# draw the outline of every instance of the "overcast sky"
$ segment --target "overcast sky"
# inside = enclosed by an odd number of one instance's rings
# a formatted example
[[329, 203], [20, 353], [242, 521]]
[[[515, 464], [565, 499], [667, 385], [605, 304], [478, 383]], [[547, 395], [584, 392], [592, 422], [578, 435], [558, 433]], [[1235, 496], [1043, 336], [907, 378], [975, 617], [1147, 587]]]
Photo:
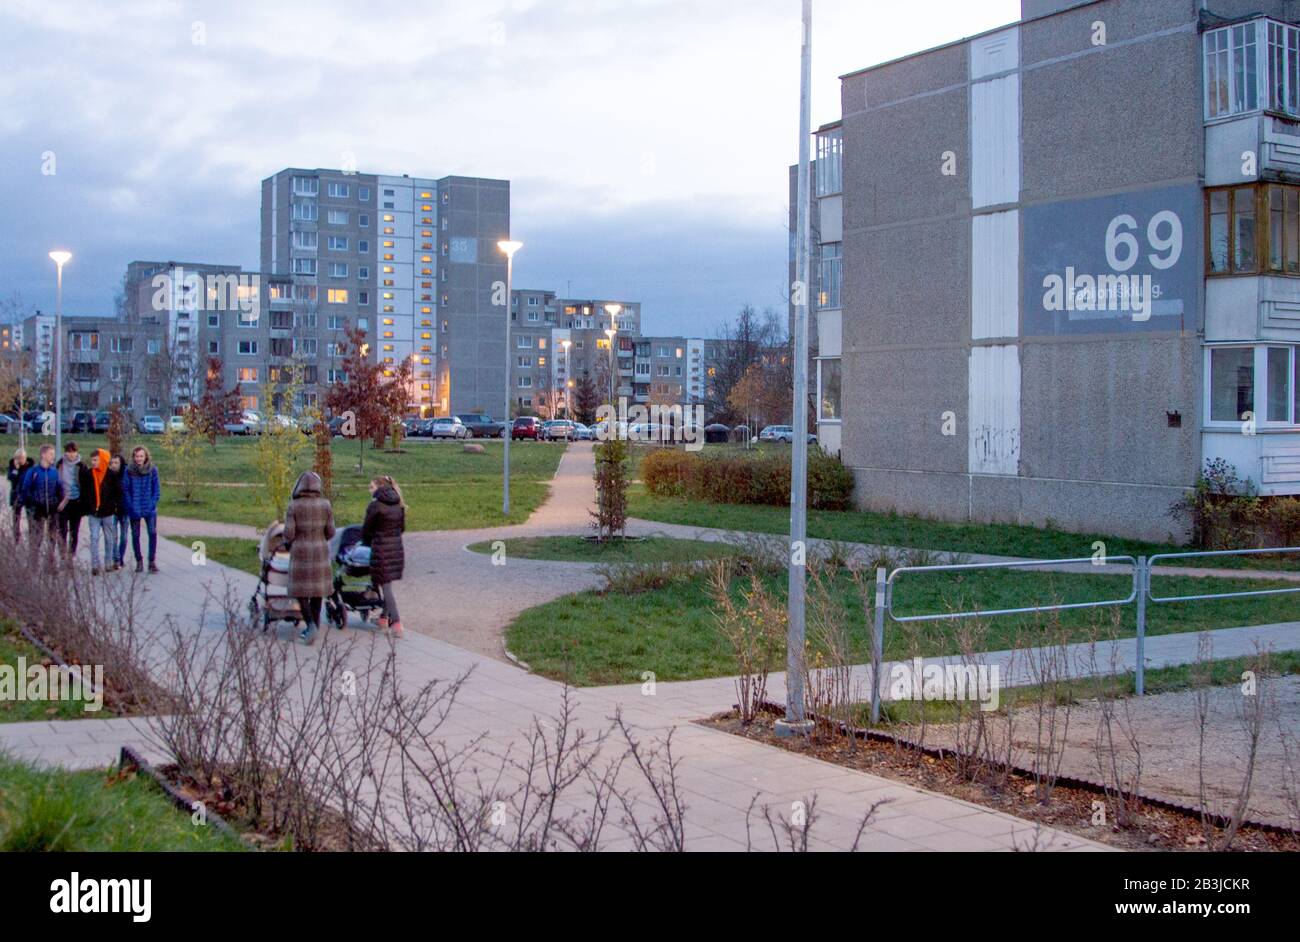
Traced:
[[[788, 166], [798, 159], [799, 0], [357, 0], [174, 2], [166, 0], [2, 0], [0, 24], [0, 298], [19, 292], [29, 307], [54, 308], [53, 247], [66, 247], [76, 256], [65, 272], [65, 313], [106, 315], [127, 262], [137, 259], [175, 259], [259, 266], [259, 181], [284, 166], [339, 167], [351, 156], [360, 172], [487, 176], [512, 180], [513, 235], [527, 244], [516, 263], [516, 284], [585, 296], [615, 296], [644, 302], [647, 332], [707, 335], [743, 303], [784, 308]], [[813, 126], [839, 117], [838, 75], [1014, 21], [1019, 0], [934, 0], [919, 9], [893, 0], [815, 0]]]

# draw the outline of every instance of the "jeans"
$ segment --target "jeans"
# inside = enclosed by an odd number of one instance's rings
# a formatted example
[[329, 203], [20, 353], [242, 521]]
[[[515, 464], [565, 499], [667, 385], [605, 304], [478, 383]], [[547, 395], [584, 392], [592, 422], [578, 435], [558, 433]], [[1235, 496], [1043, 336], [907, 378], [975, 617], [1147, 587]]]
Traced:
[[115, 550], [114, 562], [119, 566], [123, 564], [125, 560], [125, 554], [129, 532], [129, 523], [127, 515], [122, 514], [115, 517], [115, 523], [117, 530], [117, 539]]
[[[105, 568], [100, 564], [105, 563], [110, 566], [116, 564], [115, 555], [118, 541], [117, 526], [117, 520], [114, 516], [100, 517], [91, 515], [88, 519], [92, 569]], [[102, 532], [103, 560], [100, 553], [100, 536]]]
[[58, 512], [52, 510], [45, 513], [39, 513], [33, 508], [28, 508], [27, 512], [29, 535], [33, 543], [33, 551], [39, 551], [46, 538], [50, 541], [47, 548], [52, 555], [54, 547], [57, 543], [58, 535]]
[[68, 508], [58, 514], [58, 530], [60, 542], [64, 545], [69, 556], [75, 556], [79, 543], [79, 534], [82, 517], [81, 512]]
[[153, 565], [156, 559], [157, 540], [156, 513], [142, 518], [132, 517], [130, 521], [132, 537], [132, 545], [137, 564], [143, 561], [140, 538], [140, 525], [142, 521], [146, 524], [148, 539], [148, 562]]
[[393, 583], [387, 583], [376, 586], [382, 597], [384, 614], [391, 624], [400, 623], [400, 617], [395, 596], [393, 589]]

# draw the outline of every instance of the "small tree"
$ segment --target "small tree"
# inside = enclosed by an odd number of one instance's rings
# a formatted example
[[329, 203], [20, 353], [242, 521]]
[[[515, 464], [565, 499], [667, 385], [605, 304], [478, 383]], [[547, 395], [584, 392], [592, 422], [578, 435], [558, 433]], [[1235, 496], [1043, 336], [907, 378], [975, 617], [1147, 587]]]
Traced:
[[163, 446], [170, 459], [171, 477], [180, 489], [183, 503], [194, 503], [194, 494], [198, 487], [202, 456], [205, 451], [205, 429], [200, 421], [186, 421], [183, 428], [176, 429], [169, 422], [163, 435]]
[[[293, 484], [310, 443], [290, 416], [270, 414], [264, 418], [254, 453], [253, 463], [263, 482], [262, 503], [273, 520], [282, 521], [290, 499]], [[274, 406], [278, 399], [282, 409], [297, 401], [302, 388], [303, 370], [300, 364], [294, 362], [288, 366], [272, 369], [262, 387], [263, 401]], [[285, 381], [277, 391], [276, 379]]]
[[227, 391], [221, 386], [222, 361], [215, 357], [209, 357], [205, 373], [203, 392], [197, 402], [191, 409], [191, 417], [187, 417], [187, 424], [193, 420], [192, 416], [197, 412], [199, 423], [205, 431], [210, 444], [214, 446], [218, 435], [225, 425], [239, 421], [242, 416], [242, 403], [238, 384]]
[[595, 447], [595, 478], [597, 489], [597, 509], [592, 515], [599, 540], [605, 542], [625, 533], [627, 518], [627, 467], [628, 447], [625, 440], [616, 437]]
[[328, 424], [320, 413], [316, 411], [314, 429], [314, 453], [313, 470], [321, 478], [323, 493], [328, 500], [334, 499], [333, 473], [332, 434]]
[[588, 375], [584, 375], [576, 381], [574, 393], [574, 403], [576, 420], [587, 426], [596, 422], [597, 414], [601, 401], [601, 395], [593, 379]]
[[757, 417], [763, 424], [781, 420], [790, 413], [790, 390], [781, 380], [775, 368], [763, 363], [755, 363], [749, 367], [728, 396], [729, 405], [740, 415]]
[[108, 442], [108, 449], [111, 455], [125, 455], [126, 439], [129, 433], [129, 425], [125, 410], [121, 403], [113, 403], [109, 410], [109, 423], [107, 432]]
[[334, 416], [346, 416], [345, 435], [356, 437], [362, 443], [358, 466], [364, 469], [364, 442], [369, 439], [377, 449], [381, 449], [394, 421], [399, 420], [405, 409], [412, 368], [409, 360], [404, 360], [400, 367], [390, 371], [392, 375], [386, 377], [387, 366], [371, 360], [365, 332], [350, 326], [345, 332], [345, 340], [340, 344], [344, 381], [331, 386], [327, 395], [327, 406]]

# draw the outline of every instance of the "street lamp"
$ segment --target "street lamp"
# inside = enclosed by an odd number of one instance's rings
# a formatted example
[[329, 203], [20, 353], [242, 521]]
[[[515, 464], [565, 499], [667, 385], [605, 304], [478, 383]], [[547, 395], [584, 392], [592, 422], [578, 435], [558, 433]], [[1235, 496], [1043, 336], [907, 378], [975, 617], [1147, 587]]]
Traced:
[[570, 395], [570, 391], [572, 384], [570, 377], [570, 349], [572, 345], [572, 341], [567, 339], [560, 342], [564, 352], [564, 377], [565, 375], [564, 388], [565, 418], [567, 420], [571, 419]]
[[[811, 230], [810, 219], [812, 0], [802, 0], [803, 34], [801, 61], [800, 132], [796, 259], [797, 263], [793, 334], [794, 361], [793, 420], [791, 479], [790, 549], [788, 579], [787, 695], [786, 716], [775, 726], [776, 735], [784, 737], [806, 735], [812, 726], [805, 712], [804, 672], [806, 580], [808, 426], [808, 295]], [[873, 682], [879, 690], [879, 676], [874, 676]]]
[[506, 369], [505, 376], [506, 392], [504, 420], [506, 427], [504, 438], [503, 484], [503, 515], [508, 517], [510, 510], [510, 445], [512, 436], [511, 421], [511, 404], [513, 396], [512, 376], [513, 358], [510, 342], [513, 264], [514, 255], [523, 247], [523, 242], [504, 240], [498, 243], [498, 248], [507, 256], [507, 274], [505, 294], [506, 319], [505, 332], [506, 356]]
[[610, 326], [605, 332], [610, 344], [610, 406], [612, 412], [615, 407], [615, 380], [616, 366], [615, 343], [618, 331], [616, 318], [623, 308], [621, 304], [611, 303], [605, 305], [605, 309], [611, 318]]
[[71, 252], [56, 250], [49, 253], [49, 257], [55, 262], [57, 269], [56, 308], [56, 323], [54, 351], [56, 374], [55, 416], [56, 432], [56, 454], [62, 454], [62, 412], [61, 408], [63, 387], [62, 342], [62, 297], [63, 267], [72, 257]]

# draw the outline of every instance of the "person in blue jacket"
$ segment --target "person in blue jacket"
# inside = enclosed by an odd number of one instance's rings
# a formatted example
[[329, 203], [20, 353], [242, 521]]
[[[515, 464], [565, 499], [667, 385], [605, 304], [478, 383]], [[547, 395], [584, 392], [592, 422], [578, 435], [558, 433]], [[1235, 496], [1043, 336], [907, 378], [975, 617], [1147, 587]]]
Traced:
[[148, 536], [148, 556], [149, 572], [155, 573], [159, 572], [156, 562], [157, 538], [157, 508], [160, 498], [160, 480], [157, 468], [151, 462], [151, 457], [146, 447], [138, 446], [132, 451], [132, 461], [122, 480], [123, 498], [132, 530], [132, 545], [137, 564], [136, 571], [143, 572], [144, 562], [140, 541], [140, 525], [142, 521], [146, 524]]
[[54, 466], [55, 450], [53, 445], [45, 444], [40, 447], [38, 464], [27, 471], [21, 480], [19, 500], [28, 515], [29, 531], [33, 540], [34, 548], [38, 551], [45, 539], [49, 537], [51, 554], [58, 537], [58, 525], [59, 507], [63, 500], [64, 494], [59, 472]]

